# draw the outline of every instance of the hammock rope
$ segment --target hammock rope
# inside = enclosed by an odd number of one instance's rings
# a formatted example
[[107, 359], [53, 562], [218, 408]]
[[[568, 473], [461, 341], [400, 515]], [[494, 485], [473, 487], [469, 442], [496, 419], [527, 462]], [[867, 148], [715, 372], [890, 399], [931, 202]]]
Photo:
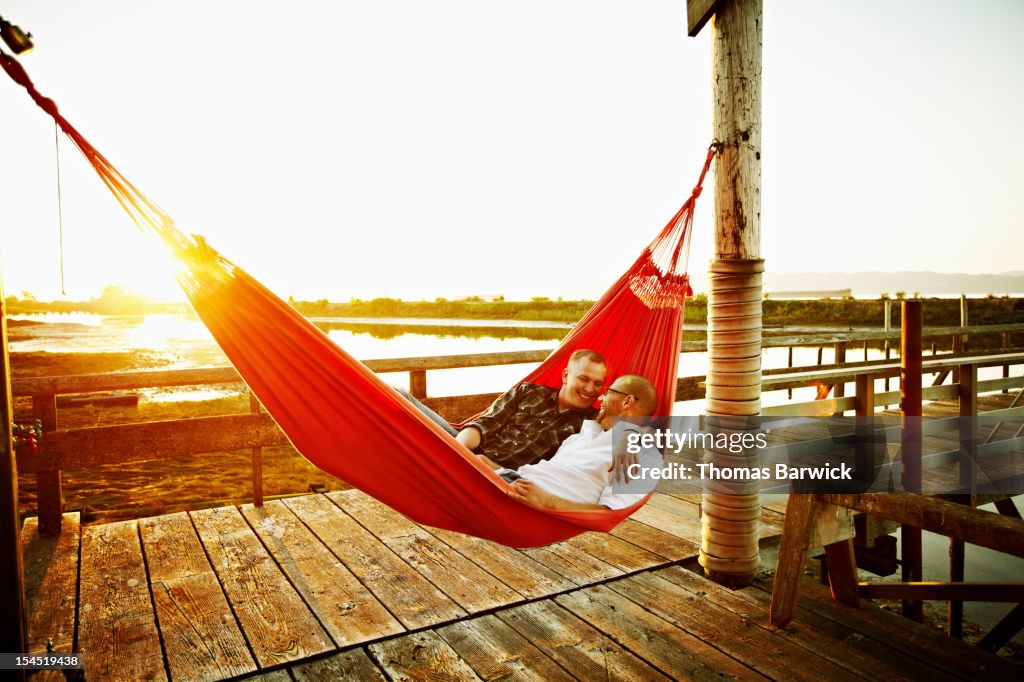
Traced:
[[[141, 231], [162, 241], [188, 267], [177, 277], [194, 308], [249, 387], [299, 451], [317, 467], [340, 478], [418, 522], [519, 547], [537, 546], [563, 540], [588, 530], [609, 531], [647, 500], [622, 510], [537, 510], [508, 496], [509, 485], [435, 423], [414, 409], [394, 390], [263, 285], [205, 243], [201, 237], [182, 234], [168, 214], [139, 191], [60, 114], [55, 103], [39, 93], [18, 61], [0, 50], [2, 67], [56, 123], [78, 148]], [[712, 146], [691, 196], [635, 261], [572, 330], [546, 360], [523, 380], [558, 388], [569, 355], [578, 348], [597, 349], [608, 361], [610, 381], [621, 374], [638, 374], [653, 380], [659, 395], [658, 415], [670, 415], [675, 396], [684, 302], [692, 293], [686, 269], [694, 206], [716, 150]]]

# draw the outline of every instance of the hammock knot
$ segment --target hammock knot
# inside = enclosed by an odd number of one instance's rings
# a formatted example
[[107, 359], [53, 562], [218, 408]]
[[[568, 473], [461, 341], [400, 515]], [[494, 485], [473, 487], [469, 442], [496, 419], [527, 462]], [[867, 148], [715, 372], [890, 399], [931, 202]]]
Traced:
[[693, 190], [692, 193], [692, 197], [694, 198], [698, 198], [701, 196], [702, 190], [703, 189], [701, 185], [697, 185]]

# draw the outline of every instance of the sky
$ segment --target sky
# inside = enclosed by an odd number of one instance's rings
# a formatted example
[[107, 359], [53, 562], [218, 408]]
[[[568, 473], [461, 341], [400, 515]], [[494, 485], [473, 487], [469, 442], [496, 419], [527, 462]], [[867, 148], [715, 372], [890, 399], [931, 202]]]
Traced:
[[[414, 299], [484, 295], [596, 298], [623, 272], [690, 194], [711, 138], [711, 27], [687, 38], [684, 0], [246, 0], [91, 0], [0, 0], [0, 15], [34, 35], [35, 49], [19, 58], [39, 88], [92, 143], [187, 232], [196, 233], [283, 297], [339, 300], [390, 296]], [[763, 15], [762, 250], [769, 272], [933, 271], [987, 273], [1022, 270], [1024, 139], [1017, 129], [1024, 116], [1024, 4], [1016, 0], [766, 1]], [[58, 207], [62, 214], [65, 299], [87, 300], [111, 283], [160, 298], [180, 297], [165, 259], [138, 232], [69, 141], [59, 143], [61, 201], [58, 205], [54, 125], [19, 88], [0, 75], [0, 243], [5, 293], [61, 298]], [[714, 252], [711, 178], [697, 209], [690, 265], [698, 291]]]

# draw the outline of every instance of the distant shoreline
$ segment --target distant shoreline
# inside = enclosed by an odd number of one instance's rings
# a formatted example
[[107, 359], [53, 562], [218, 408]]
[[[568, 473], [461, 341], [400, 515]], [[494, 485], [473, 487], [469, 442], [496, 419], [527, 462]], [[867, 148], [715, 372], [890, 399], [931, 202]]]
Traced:
[[[318, 320], [325, 318], [457, 320], [483, 320], [507, 323], [521, 322], [574, 324], [591, 308], [593, 301], [568, 301], [539, 298], [529, 301], [485, 301], [475, 297], [460, 300], [410, 301], [388, 298], [344, 302], [288, 300], [290, 304], [307, 317]], [[883, 326], [885, 298], [863, 299], [848, 297], [840, 299], [765, 299], [763, 308], [764, 324], [774, 326], [809, 325]], [[187, 304], [153, 303], [137, 300], [95, 300], [84, 302], [61, 301], [45, 302], [9, 297], [5, 302], [8, 315], [64, 313], [80, 313], [116, 315], [177, 314], [191, 310]], [[1024, 322], [1024, 297], [988, 296], [983, 298], [968, 298], [969, 324], [1003, 324]], [[923, 298], [926, 326], [956, 326], [960, 324], [960, 298]], [[707, 296], [700, 294], [687, 301], [685, 315], [686, 323], [706, 323]], [[892, 299], [892, 325], [899, 324], [900, 299]]]

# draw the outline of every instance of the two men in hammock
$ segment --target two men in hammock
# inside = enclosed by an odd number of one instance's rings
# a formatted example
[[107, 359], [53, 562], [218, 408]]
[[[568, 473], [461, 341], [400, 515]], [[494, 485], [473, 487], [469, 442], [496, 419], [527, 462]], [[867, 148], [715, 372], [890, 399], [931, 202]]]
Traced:
[[[612, 486], [613, 466], [613, 451], [619, 444], [623, 453], [627, 432], [639, 432], [657, 408], [657, 392], [649, 380], [635, 375], [625, 375], [617, 378], [603, 394], [601, 408], [593, 420], [584, 420], [580, 431], [565, 440], [551, 459], [521, 466], [515, 472], [511, 495], [529, 505], [544, 509], [620, 509], [636, 504], [645, 494], [615, 492]], [[661, 454], [656, 450], [647, 447], [639, 452], [638, 463], [643, 468], [661, 467]], [[622, 419], [625, 427], [613, 432], [613, 426]]]
[[494, 468], [506, 471], [525, 470], [514, 484], [515, 494], [526, 503], [547, 508], [596, 508], [629, 506], [636, 496], [609, 496], [612, 472], [624, 482], [626, 467], [638, 461], [636, 456], [628, 453], [622, 443], [614, 444], [614, 459], [611, 424], [620, 417], [647, 417], [656, 409], [657, 397], [653, 386], [645, 378], [634, 376], [619, 377], [605, 394], [601, 411], [595, 411], [592, 406], [602, 394], [607, 373], [607, 364], [600, 354], [591, 350], [577, 350], [571, 355], [563, 374], [563, 383], [559, 389], [524, 382], [504, 394], [482, 415], [458, 430], [403, 390], [403, 395], [468, 448], [485, 459]]

